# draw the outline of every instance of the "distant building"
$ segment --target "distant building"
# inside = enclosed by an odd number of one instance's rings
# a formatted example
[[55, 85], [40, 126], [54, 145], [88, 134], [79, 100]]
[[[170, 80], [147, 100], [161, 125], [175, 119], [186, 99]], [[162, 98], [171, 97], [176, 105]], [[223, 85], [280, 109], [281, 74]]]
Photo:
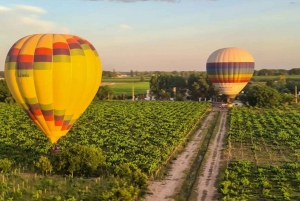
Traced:
[[117, 75], [118, 78], [128, 77], [128, 75], [122, 74], [121, 75]]

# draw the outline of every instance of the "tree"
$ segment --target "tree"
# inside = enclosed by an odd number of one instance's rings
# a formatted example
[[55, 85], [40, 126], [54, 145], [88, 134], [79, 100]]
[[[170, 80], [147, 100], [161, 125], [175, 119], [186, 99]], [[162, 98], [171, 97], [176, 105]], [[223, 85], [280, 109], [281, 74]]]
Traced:
[[280, 93], [276, 90], [268, 86], [264, 85], [256, 85], [258, 86], [253, 86], [250, 90], [245, 99], [243, 99], [244, 102], [248, 102], [251, 106], [266, 107], [271, 107], [280, 105], [282, 102], [282, 98]]
[[295, 100], [295, 96], [293, 94], [287, 93], [283, 93], [282, 96], [282, 103], [286, 103], [290, 104]]
[[153, 95], [154, 95], [156, 99], [167, 99], [172, 96], [174, 95], [174, 93], [173, 88], [176, 87], [176, 92], [177, 94], [180, 93], [183, 95], [185, 94], [186, 90], [186, 83], [183, 77], [164, 74], [158, 75], [159, 74], [156, 74], [152, 75], [150, 80], [149, 82], [150, 86], [150, 90]]
[[47, 157], [43, 156], [41, 156], [37, 162], [36, 161], [35, 165], [42, 173], [43, 174], [45, 173], [46, 175], [49, 171], [51, 175], [51, 173], [53, 169], [52, 165], [51, 164], [51, 163]]
[[6, 84], [5, 80], [0, 80], [0, 102], [14, 102], [14, 101]]
[[99, 166], [104, 166], [105, 164], [105, 158], [102, 154], [102, 151], [90, 147], [78, 145], [63, 149], [59, 156], [58, 157], [58, 169], [64, 171], [70, 172], [73, 178], [74, 171], [76, 173], [87, 175], [91, 175]]
[[273, 80], [268, 80], [266, 83], [266, 85], [270, 87], [274, 87], [275, 83], [275, 81]]
[[300, 75], [300, 68], [292, 68], [294, 69], [290, 69], [288, 72], [289, 75]]
[[11, 168], [12, 162], [6, 158], [2, 159], [0, 159], [0, 171], [4, 173], [7, 173]]
[[114, 91], [107, 85], [105, 86], [100, 86], [94, 99], [95, 100], [111, 100], [113, 97]]
[[133, 77], [134, 77], [134, 73], [132, 69], [130, 72], [130, 76]]
[[140, 80], [142, 83], [145, 79], [144, 74], [142, 73], [140, 73]]
[[187, 87], [192, 100], [198, 100], [199, 97], [205, 98], [211, 98], [217, 95], [218, 93], [217, 89], [214, 86], [210, 81], [206, 73], [194, 73], [189, 76], [187, 83]]
[[282, 85], [282, 86], [286, 85], [286, 77], [282, 75], [281, 74], [278, 78], [278, 84]]

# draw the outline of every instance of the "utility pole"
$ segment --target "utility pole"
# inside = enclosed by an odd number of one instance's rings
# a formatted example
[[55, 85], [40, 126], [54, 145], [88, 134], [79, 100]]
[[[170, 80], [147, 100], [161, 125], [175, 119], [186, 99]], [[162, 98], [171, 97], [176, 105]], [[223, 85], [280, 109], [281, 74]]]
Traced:
[[298, 96], [297, 91], [297, 86], [295, 86], [295, 102], [297, 103]]
[[134, 85], [132, 88], [132, 101], [134, 101]]

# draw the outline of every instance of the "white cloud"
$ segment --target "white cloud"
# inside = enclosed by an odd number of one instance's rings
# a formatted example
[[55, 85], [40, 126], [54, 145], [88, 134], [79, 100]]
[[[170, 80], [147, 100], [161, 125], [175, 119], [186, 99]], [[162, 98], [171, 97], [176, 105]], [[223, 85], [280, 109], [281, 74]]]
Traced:
[[71, 33], [68, 27], [59, 26], [54, 22], [47, 20], [42, 19], [43, 15], [47, 13], [44, 9], [38, 7], [26, 5], [17, 5], [6, 7], [0, 5], [0, 42], [1, 46], [0, 47], [0, 70], [3, 70], [3, 64], [7, 53], [11, 46], [18, 40], [23, 37], [31, 34], [44, 33]]
[[43, 14], [47, 12], [43, 9], [38, 7], [33, 6], [21, 5], [16, 5], [15, 8], [19, 10], [22, 10], [30, 12]]
[[[14, 36], [19, 36], [23, 37], [23, 36], [36, 33], [48, 32], [61, 32], [61, 31], [65, 33], [69, 31], [69, 29], [65, 27], [61, 27], [51, 21], [44, 20], [40, 17], [47, 12], [43, 9], [38, 7], [26, 5], [17, 5], [10, 7], [5, 7], [0, 5], [0, 39], [9, 37]], [[3, 11], [10, 11], [8, 12], [1, 12]]]
[[131, 27], [125, 24], [121, 24], [120, 27], [121, 28], [125, 29], [129, 29]]
[[0, 12], [5, 11], [3, 12], [7, 11], [11, 11], [12, 9], [7, 7], [1, 6], [0, 7]]

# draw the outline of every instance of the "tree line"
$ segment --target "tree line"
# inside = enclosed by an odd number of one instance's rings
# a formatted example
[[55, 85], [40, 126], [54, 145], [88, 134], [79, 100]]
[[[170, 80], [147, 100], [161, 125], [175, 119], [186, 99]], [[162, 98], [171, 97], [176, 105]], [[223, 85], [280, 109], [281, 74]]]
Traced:
[[255, 70], [253, 75], [256, 76], [271, 76], [288, 75], [300, 75], [300, 68], [294, 68], [289, 70], [285, 69], [267, 69]]
[[[205, 73], [205, 71], [154, 71], [140, 71], [134, 70], [136, 71], [131, 70], [127, 72], [118, 72], [114, 70], [112, 71], [102, 71], [102, 77], [105, 78], [112, 78], [122, 74], [127, 75], [130, 77], [134, 77], [141, 76], [150, 77], [155, 74], [156, 75], [167, 75], [180, 76], [186, 79], [192, 74], [197, 73]], [[285, 69], [268, 69], [254, 70], [253, 76], [269, 76], [290, 75], [300, 75], [300, 68], [294, 68], [289, 70]], [[4, 78], [4, 71], [0, 71], [0, 78]]]
[[184, 77], [177, 75], [160, 74], [156, 74], [152, 75], [149, 82], [150, 84], [150, 90], [151, 96], [155, 97], [156, 100], [168, 100], [172, 97], [176, 100], [182, 100], [186, 99], [195, 100], [199, 100], [199, 98], [205, 98], [209, 99], [218, 96], [218, 91], [210, 81], [207, 76], [206, 72], [199, 72], [190, 74], [186, 80]]

